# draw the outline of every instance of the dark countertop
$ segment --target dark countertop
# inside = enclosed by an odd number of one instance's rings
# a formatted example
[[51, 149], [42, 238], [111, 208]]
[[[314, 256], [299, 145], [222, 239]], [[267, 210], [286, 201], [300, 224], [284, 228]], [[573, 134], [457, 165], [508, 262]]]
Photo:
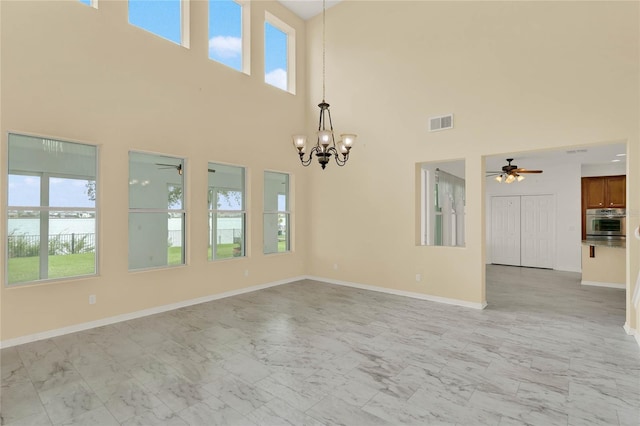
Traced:
[[616, 248], [626, 248], [626, 240], [617, 240], [595, 239], [587, 239], [582, 241], [582, 245], [588, 245], [609, 247]]

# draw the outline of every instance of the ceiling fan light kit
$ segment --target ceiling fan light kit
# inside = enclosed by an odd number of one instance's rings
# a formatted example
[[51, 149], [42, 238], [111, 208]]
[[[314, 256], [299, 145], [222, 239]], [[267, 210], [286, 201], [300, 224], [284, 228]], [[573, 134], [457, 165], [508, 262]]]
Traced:
[[521, 168], [514, 164], [512, 164], [513, 158], [508, 158], [505, 160], [509, 163], [507, 165], [503, 166], [501, 171], [493, 171], [487, 172], [487, 176], [491, 176], [496, 175], [495, 180], [499, 183], [505, 183], [509, 184], [515, 182], [515, 181], [520, 182], [525, 179], [524, 173], [533, 173], [538, 174], [544, 172], [541, 170], [532, 170]]

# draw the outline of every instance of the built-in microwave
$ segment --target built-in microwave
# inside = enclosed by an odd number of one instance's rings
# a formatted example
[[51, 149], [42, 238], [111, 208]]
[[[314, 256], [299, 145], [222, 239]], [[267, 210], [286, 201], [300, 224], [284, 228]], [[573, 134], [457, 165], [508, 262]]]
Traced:
[[626, 236], [626, 213], [625, 209], [586, 209], [586, 238], [624, 239]]

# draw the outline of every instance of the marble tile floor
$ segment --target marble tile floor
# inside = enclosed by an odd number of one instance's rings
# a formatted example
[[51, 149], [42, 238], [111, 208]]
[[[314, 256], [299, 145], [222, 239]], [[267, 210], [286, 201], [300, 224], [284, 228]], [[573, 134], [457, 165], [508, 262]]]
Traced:
[[355, 425], [439, 424], [444, 425], [640, 425], [640, 347], [623, 331], [625, 294], [621, 290], [579, 286], [579, 274], [500, 266], [487, 266], [487, 309], [482, 311], [309, 281], [299, 282], [3, 350], [1, 354], [1, 407], [2, 425]]

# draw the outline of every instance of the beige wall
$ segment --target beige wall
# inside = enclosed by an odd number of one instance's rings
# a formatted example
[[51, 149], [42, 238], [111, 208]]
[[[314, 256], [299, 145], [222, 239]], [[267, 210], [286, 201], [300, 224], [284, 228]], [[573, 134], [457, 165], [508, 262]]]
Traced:
[[[327, 102], [331, 102], [335, 127], [360, 134], [347, 168], [312, 173], [314, 191], [310, 203], [315, 218], [335, 218], [338, 225], [312, 228], [311, 275], [482, 303], [484, 299], [484, 156], [497, 154], [627, 140], [629, 148], [629, 204], [632, 222], [639, 222], [638, 198], [640, 159], [638, 151], [638, 81], [639, 23], [637, 2], [450, 2], [355, 1], [343, 3], [327, 11]], [[467, 193], [466, 248], [417, 247], [416, 163], [462, 158], [466, 161]], [[318, 17], [308, 24], [310, 101], [320, 98], [320, 21]], [[454, 130], [428, 133], [428, 117], [455, 113]], [[638, 243], [629, 244], [629, 274], [635, 278], [638, 270]], [[422, 273], [423, 282], [416, 282], [415, 273]]]
[[626, 261], [625, 250], [617, 247], [594, 246], [594, 257], [590, 257], [590, 246], [583, 244], [581, 248], [582, 266], [582, 284], [595, 285], [599, 283], [604, 285], [609, 284], [624, 285], [626, 281]]
[[[176, 46], [127, 24], [126, 2], [102, 0], [97, 11], [72, 2], [0, 2], [2, 140], [0, 194], [6, 204], [6, 132], [13, 131], [98, 144], [101, 150], [101, 275], [95, 278], [15, 288], [2, 288], [2, 340], [304, 274], [479, 303], [484, 302], [484, 155], [619, 141], [628, 141], [628, 200], [631, 224], [640, 220], [640, 152], [638, 148], [638, 75], [639, 27], [638, 2], [458, 2], [347, 1], [327, 10], [327, 96], [337, 133], [351, 131], [360, 135], [348, 166], [302, 169], [295, 159], [288, 137], [308, 122], [308, 133], [314, 131], [321, 94], [320, 17], [304, 23], [274, 2], [252, 1], [252, 76], [246, 76], [207, 60], [206, 4], [192, 0], [191, 49]], [[187, 267], [132, 273], [127, 272], [127, 152], [134, 148], [188, 158], [189, 255]], [[466, 248], [416, 246], [416, 163], [464, 158], [466, 162], [467, 192]], [[206, 259], [206, 162], [228, 162], [249, 167], [249, 258], [211, 264]], [[265, 168], [294, 173], [295, 252], [287, 255], [262, 256], [262, 172]], [[298, 30], [298, 95], [292, 96], [264, 84], [262, 80], [262, 19], [265, 7]], [[427, 118], [454, 112], [455, 129], [443, 132], [427, 133]], [[639, 241], [629, 242], [627, 282], [635, 281], [639, 266]], [[634, 328], [640, 314], [628, 309], [627, 321]], [[6, 215], [2, 211], [0, 239], [6, 239]], [[97, 294], [98, 304], [88, 306], [88, 294]]]
[[[252, 76], [242, 74], [208, 59], [207, 2], [191, 1], [191, 48], [184, 48], [128, 24], [126, 1], [101, 1], [97, 10], [74, 1], [22, 2], [1, 2], [2, 59], [1, 102], [2, 109], [1, 190], [2, 204], [6, 205], [6, 145], [8, 131], [97, 144], [100, 150], [99, 192], [100, 224], [100, 272], [99, 277], [9, 288], [2, 286], [2, 340], [269, 282], [298, 276], [306, 272], [308, 237], [303, 226], [296, 229], [293, 254], [262, 255], [262, 185], [264, 169], [292, 172], [295, 217], [305, 218], [309, 213], [305, 197], [307, 180], [289, 142], [290, 135], [305, 126], [305, 62], [304, 43], [298, 43], [298, 95], [292, 95], [263, 83], [263, 22], [265, 9], [292, 25], [301, 41], [305, 39], [305, 23], [276, 2], [252, 2]], [[128, 193], [128, 150], [149, 151], [186, 158], [188, 266], [130, 273], [127, 265]], [[211, 161], [243, 165], [248, 168], [248, 258], [214, 262], [207, 261], [207, 163]], [[6, 212], [2, 209], [0, 240], [6, 239]], [[88, 295], [97, 295], [97, 305], [88, 305]], [[4, 259], [5, 244], [0, 245], [0, 258]]]

